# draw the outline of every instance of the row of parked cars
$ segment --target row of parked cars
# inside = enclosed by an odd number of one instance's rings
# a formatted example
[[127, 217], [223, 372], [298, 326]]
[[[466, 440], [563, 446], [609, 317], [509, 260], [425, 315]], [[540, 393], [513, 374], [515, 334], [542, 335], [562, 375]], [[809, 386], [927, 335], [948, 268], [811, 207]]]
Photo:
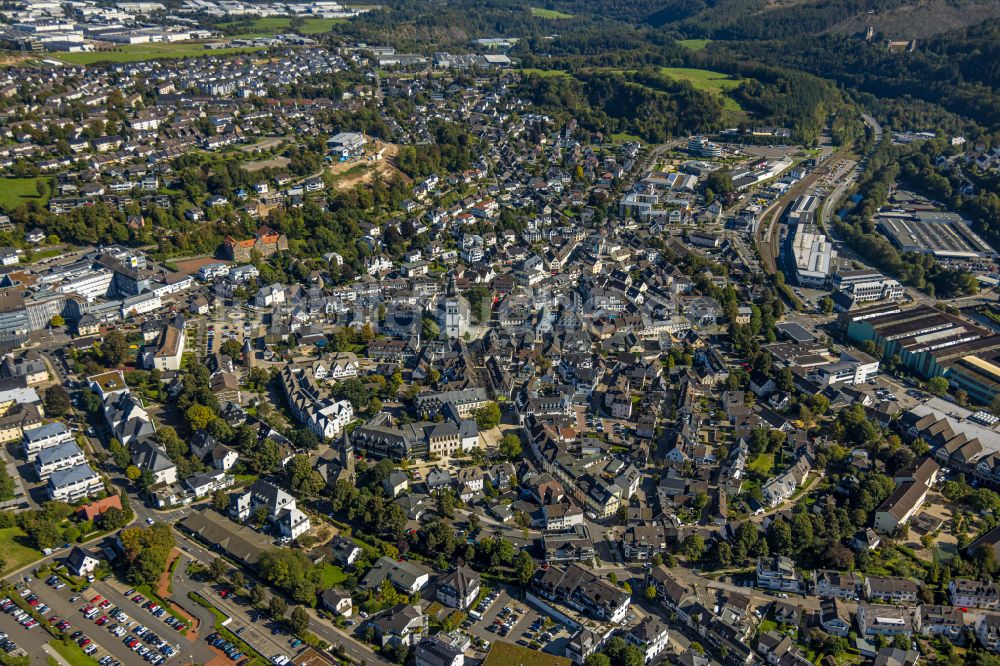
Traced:
[[5, 653], [9, 654], [19, 649], [19, 647], [14, 641], [10, 639], [6, 633], [0, 631], [0, 647]]
[[142, 594], [135, 594], [135, 589], [130, 589], [124, 594], [155, 617], [163, 619], [166, 624], [177, 631], [181, 631], [185, 629], [187, 625], [182, 621], [174, 617], [167, 614], [167, 609], [160, 606], [155, 601], [147, 600]]
[[513, 627], [520, 620], [521, 616], [510, 607], [506, 607], [497, 614], [497, 617], [487, 630], [496, 632], [499, 636], [504, 637], [508, 636]]
[[481, 600], [473, 610], [468, 614], [472, 620], [479, 620], [482, 616], [496, 600], [501, 592], [494, 590]]
[[8, 598], [0, 599], [0, 609], [13, 616], [16, 621], [24, 627], [29, 630], [38, 625], [38, 623], [31, 614], [23, 610], [12, 600]]
[[55, 589], [61, 589], [66, 587], [66, 583], [57, 575], [54, 574], [45, 580], [46, 584]]
[[140, 625], [133, 629], [133, 633], [124, 637], [123, 643], [152, 665], [157, 666], [177, 653], [177, 649], [169, 644], [151, 630]]
[[206, 641], [214, 647], [224, 652], [230, 660], [237, 662], [237, 666], [245, 666], [252, 660], [243, 653], [239, 647], [233, 644], [217, 633], [213, 633], [206, 637]]

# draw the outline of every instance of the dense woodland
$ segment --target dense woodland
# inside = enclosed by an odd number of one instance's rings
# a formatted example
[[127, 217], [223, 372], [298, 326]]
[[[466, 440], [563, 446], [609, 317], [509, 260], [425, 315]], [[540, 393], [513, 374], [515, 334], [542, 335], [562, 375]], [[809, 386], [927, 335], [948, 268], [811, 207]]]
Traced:
[[695, 90], [690, 84], [673, 81], [650, 69], [629, 75], [606, 72], [581, 73], [576, 77], [555, 77], [527, 76], [522, 86], [523, 95], [545, 112], [560, 117], [573, 117], [585, 128], [609, 133], [624, 132], [637, 135], [650, 142], [662, 142], [670, 138], [719, 128], [721, 105], [714, 96]]
[[1000, 126], [1000, 95], [997, 90], [1000, 85], [1000, 20], [992, 20], [971, 28], [943, 34], [920, 44], [914, 52], [891, 52], [880, 45], [883, 40], [880, 35], [871, 45], [856, 37], [801, 35], [797, 39], [730, 43], [722, 49], [732, 56], [751, 58], [805, 71], [833, 80], [843, 86], [886, 98], [908, 97], [937, 105], [994, 131]]

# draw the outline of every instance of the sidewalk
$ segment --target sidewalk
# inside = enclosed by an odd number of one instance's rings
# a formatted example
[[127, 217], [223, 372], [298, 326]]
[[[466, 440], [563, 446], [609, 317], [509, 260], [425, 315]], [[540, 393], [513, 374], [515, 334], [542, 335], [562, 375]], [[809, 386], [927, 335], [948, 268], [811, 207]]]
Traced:
[[72, 666], [62, 656], [53, 648], [48, 644], [42, 645], [42, 650], [51, 658], [58, 662], [59, 666]]

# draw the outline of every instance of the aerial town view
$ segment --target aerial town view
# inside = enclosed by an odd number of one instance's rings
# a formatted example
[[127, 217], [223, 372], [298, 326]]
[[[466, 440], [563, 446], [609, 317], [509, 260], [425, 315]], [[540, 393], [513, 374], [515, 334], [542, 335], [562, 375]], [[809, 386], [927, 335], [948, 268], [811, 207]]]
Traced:
[[0, 20], [0, 666], [931, 666], [1000, 665], [1000, 0], [389, 0], [365, 5], [326, 0], [3, 0]]

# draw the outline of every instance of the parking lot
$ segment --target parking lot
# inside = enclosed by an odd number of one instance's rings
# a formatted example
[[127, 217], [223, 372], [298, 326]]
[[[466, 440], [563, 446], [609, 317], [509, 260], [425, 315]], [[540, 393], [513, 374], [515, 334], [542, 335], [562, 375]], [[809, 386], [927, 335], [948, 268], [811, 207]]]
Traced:
[[[117, 664], [133, 665], [170, 666], [183, 663], [206, 663], [217, 655], [210, 648], [196, 643], [167, 624], [168, 614], [158, 617], [114, 588], [110, 581], [95, 581], [89, 589], [78, 593], [69, 585], [59, 588], [28, 576], [29, 580], [19, 582], [25, 599], [32, 599], [36, 609], [49, 608], [43, 615], [45, 621], [92, 653], [92, 657], [108, 666]], [[10, 634], [11, 638], [28, 649], [48, 642], [50, 637], [42, 626], [26, 629], [17, 625], [13, 616], [5, 613], [0, 616], [0, 630]], [[80, 609], [89, 608], [89, 619]]]
[[[492, 591], [493, 599], [477, 621], [472, 615], [462, 624], [462, 629], [472, 637], [475, 645], [477, 639], [491, 643], [498, 639], [536, 648], [548, 653], [561, 655], [571, 634], [562, 626], [525, 603], [514, 599], [503, 589]], [[487, 648], [485, 642], [477, 646], [483, 653]]]

